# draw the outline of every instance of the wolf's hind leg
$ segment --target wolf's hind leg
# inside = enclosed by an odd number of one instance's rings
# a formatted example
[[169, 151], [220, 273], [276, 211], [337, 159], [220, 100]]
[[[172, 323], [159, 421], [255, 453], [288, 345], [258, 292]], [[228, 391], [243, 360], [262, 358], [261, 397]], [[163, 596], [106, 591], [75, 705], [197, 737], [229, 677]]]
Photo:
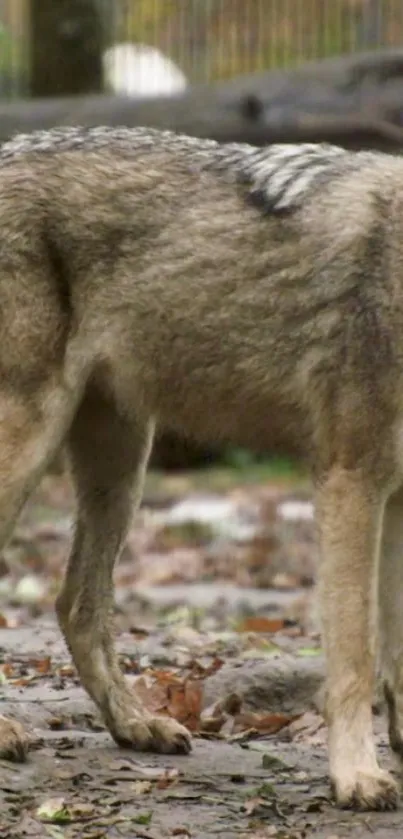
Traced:
[[153, 428], [151, 423], [139, 424], [120, 415], [113, 401], [93, 386], [88, 389], [72, 426], [68, 443], [78, 500], [78, 508], [75, 536], [64, 585], [57, 601], [58, 618], [84, 687], [100, 709], [106, 724], [117, 743], [134, 749], [184, 753], [190, 751], [190, 736], [186, 729], [172, 719], [152, 715], [127, 685], [120, 669], [114, 647], [112, 629], [113, 595], [113, 567], [124, 542], [136, 499], [140, 498], [144, 475], [152, 443]]

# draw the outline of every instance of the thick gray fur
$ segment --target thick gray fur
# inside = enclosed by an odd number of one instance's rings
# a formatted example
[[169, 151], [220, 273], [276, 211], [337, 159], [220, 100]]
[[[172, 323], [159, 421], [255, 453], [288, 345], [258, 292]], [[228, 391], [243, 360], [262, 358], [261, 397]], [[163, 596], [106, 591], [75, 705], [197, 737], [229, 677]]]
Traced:
[[377, 160], [378, 155], [368, 152], [352, 154], [339, 147], [326, 144], [273, 145], [265, 148], [258, 148], [245, 144], [220, 144], [214, 141], [197, 139], [167, 131], [139, 128], [134, 129], [102, 127], [85, 129], [74, 127], [40, 131], [25, 135], [18, 135], [0, 148], [0, 161], [11, 162], [19, 155], [34, 154], [55, 154], [77, 150], [94, 151], [113, 149], [116, 154], [134, 155], [147, 152], [155, 153], [158, 148], [182, 160], [195, 171], [209, 170], [247, 186], [250, 194], [262, 208], [270, 212], [292, 211], [301, 205], [308, 194], [322, 186], [348, 169], [357, 170], [360, 166]]
[[[77, 500], [75, 532], [66, 577], [56, 603], [58, 619], [85, 689], [97, 704], [114, 739], [122, 746], [166, 752], [188, 752], [192, 739], [182, 724], [147, 709], [122, 678], [112, 640], [113, 570], [141, 492], [155, 430], [172, 429], [198, 440], [227, 440], [269, 451], [279, 447], [307, 458], [314, 480], [320, 551], [319, 585], [324, 649], [327, 657], [326, 716], [329, 727], [330, 775], [339, 805], [363, 809], [396, 807], [398, 790], [394, 778], [378, 767], [370, 718], [377, 642], [389, 711], [391, 748], [403, 755], [403, 570], [402, 555], [403, 483], [403, 159], [375, 153], [351, 153], [332, 146], [275, 146], [265, 149], [217, 143], [148, 130], [64, 128], [15, 138], [0, 148], [0, 545], [5, 544], [22, 505], [61, 444], [67, 448]], [[0, 755], [23, 757], [27, 744], [20, 726], [0, 718]]]

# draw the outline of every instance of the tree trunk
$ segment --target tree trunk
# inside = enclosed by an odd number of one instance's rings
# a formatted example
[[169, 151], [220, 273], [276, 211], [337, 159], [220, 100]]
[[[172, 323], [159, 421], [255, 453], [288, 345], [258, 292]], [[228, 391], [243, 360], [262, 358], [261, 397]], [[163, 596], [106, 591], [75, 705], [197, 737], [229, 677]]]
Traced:
[[35, 97], [60, 96], [101, 92], [103, 87], [102, 49], [103, 43], [102, 24], [96, 0], [29, 0], [30, 18], [30, 41], [31, 67], [30, 94]]

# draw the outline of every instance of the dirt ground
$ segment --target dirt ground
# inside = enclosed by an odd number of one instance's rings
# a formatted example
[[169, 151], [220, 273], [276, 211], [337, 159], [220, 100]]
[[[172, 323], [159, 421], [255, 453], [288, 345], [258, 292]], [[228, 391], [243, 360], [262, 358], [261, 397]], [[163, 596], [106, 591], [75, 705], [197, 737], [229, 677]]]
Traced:
[[[118, 648], [127, 677], [154, 707], [188, 722], [194, 732], [194, 749], [187, 758], [132, 753], [115, 746], [81, 687], [55, 622], [52, 608], [70, 538], [71, 497], [65, 482], [53, 478], [44, 484], [24, 514], [0, 572], [0, 712], [21, 721], [32, 736], [27, 763], [0, 762], [0, 839], [31, 837], [100, 839], [104, 837], [206, 839], [210, 838], [299, 839], [310, 836], [319, 839], [394, 839], [403, 835], [403, 807], [395, 813], [359, 814], [338, 811], [332, 804], [327, 777], [326, 730], [318, 709], [323, 662], [316, 624], [312, 583], [315, 555], [309, 497], [265, 480], [245, 490], [224, 485], [212, 495], [193, 497], [184, 481], [149, 490], [142, 516], [117, 571], [116, 619]], [[393, 768], [382, 717], [376, 717], [377, 743], [382, 764]], [[190, 513], [177, 505], [193, 503]]]

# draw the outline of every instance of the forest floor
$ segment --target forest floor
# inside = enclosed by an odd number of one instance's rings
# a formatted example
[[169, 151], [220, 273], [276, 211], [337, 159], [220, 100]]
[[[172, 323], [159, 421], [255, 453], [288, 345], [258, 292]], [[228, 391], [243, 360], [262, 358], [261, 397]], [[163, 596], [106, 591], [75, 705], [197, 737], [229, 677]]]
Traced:
[[[155, 712], [168, 713], [185, 723], [194, 734], [193, 752], [185, 757], [133, 753], [118, 748], [105, 730], [92, 703], [81, 688], [55, 620], [53, 608], [70, 543], [73, 499], [67, 478], [48, 475], [27, 506], [0, 565], [0, 712], [22, 722], [31, 736], [28, 762], [21, 764], [0, 761], [0, 838], [101, 839], [105, 838], [253, 839], [345, 839], [389, 839], [403, 835], [403, 806], [395, 813], [356, 814], [339, 811], [332, 803], [327, 775], [326, 728], [320, 713], [323, 660], [316, 618], [314, 586], [317, 558], [309, 488], [303, 478], [274, 477], [261, 469], [248, 476], [241, 471], [214, 471], [149, 478], [143, 505], [116, 571], [116, 635], [121, 664], [136, 691]], [[383, 765], [397, 771], [388, 750], [384, 718], [375, 717], [377, 747]]]

